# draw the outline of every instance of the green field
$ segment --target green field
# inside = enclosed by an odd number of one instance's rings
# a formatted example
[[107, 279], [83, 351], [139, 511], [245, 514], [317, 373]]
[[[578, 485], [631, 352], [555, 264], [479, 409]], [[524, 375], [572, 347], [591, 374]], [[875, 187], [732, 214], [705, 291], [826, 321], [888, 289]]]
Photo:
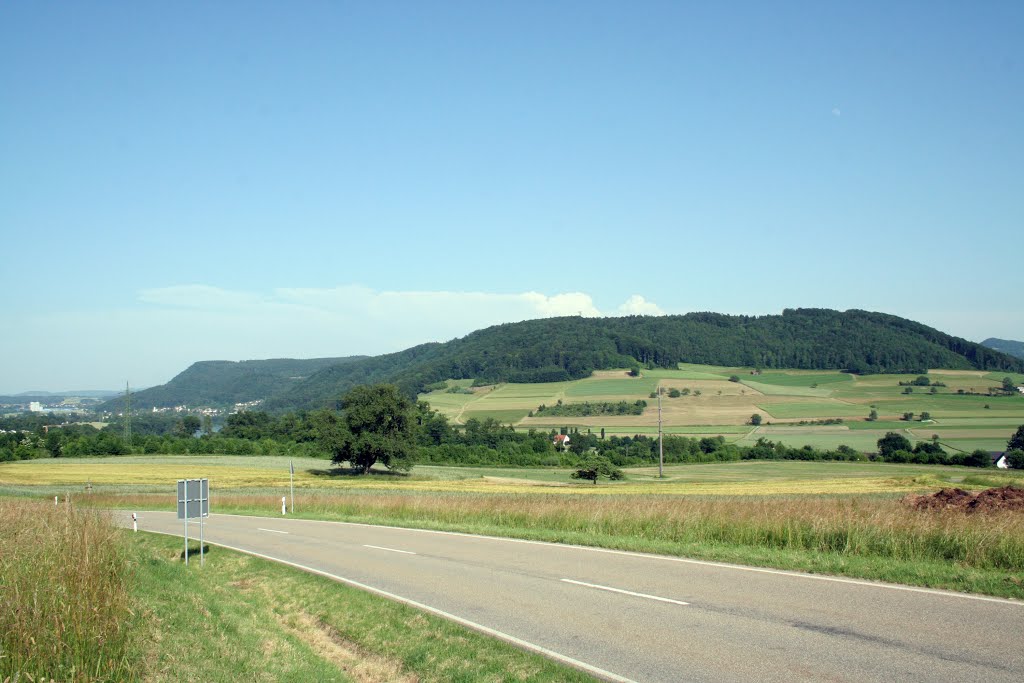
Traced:
[[609, 397], [619, 401], [633, 397], [640, 398], [647, 398], [655, 389], [659, 380], [649, 377], [626, 379], [586, 379], [571, 383], [564, 392], [566, 397], [573, 398]]
[[866, 415], [863, 407], [832, 400], [827, 399], [816, 402], [801, 402], [762, 404], [757, 407], [777, 418], [812, 418], [855, 417]]

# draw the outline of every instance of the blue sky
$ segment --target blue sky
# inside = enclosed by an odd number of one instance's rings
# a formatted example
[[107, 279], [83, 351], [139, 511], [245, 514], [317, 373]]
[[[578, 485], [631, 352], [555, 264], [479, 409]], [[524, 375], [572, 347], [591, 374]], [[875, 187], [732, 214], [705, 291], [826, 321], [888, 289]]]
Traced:
[[0, 393], [162, 384], [195, 360], [375, 354], [462, 335], [488, 324], [556, 314], [683, 313], [698, 310], [764, 315], [790, 307], [862, 308], [899, 314], [979, 342], [989, 336], [1024, 339], [1020, 254], [1024, 241], [1024, 3], [907, 3], [311, 2], [11, 3], [0, 4], [0, 224], [5, 332], [0, 338]]

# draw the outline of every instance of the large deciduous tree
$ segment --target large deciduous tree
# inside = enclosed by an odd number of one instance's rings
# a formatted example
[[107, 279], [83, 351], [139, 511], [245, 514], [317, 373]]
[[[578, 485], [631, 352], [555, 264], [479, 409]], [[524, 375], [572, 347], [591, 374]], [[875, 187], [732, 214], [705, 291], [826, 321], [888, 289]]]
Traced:
[[413, 432], [413, 404], [396, 386], [387, 384], [357, 386], [347, 393], [342, 401], [343, 421], [348, 431], [333, 450], [334, 463], [348, 462], [355, 468], [367, 474], [374, 464], [379, 462], [395, 471], [406, 471], [412, 467], [416, 450]]
[[1007, 451], [1016, 450], [1020, 450], [1024, 451], [1024, 424], [1018, 427], [1015, 433], [1010, 439], [1007, 444]]

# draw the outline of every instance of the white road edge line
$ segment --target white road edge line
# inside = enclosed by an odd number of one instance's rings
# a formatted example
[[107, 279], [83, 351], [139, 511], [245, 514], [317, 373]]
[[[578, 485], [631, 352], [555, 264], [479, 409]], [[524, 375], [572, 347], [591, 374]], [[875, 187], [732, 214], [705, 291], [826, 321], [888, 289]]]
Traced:
[[[997, 603], [1024, 607], [1024, 601], [976, 595], [946, 590], [923, 588], [871, 581], [764, 568], [670, 556], [569, 544], [504, 537], [449, 531], [325, 520], [300, 520], [307, 522], [377, 528], [413, 532], [477, 538], [494, 541], [539, 545], [640, 558], [722, 568], [740, 571], [769, 574], [875, 588], [927, 594], [944, 597]], [[234, 517], [253, 519], [271, 519], [254, 516], [219, 513], [217, 516]]]
[[363, 544], [363, 547], [381, 550], [392, 552], [405, 554], [416, 555], [417, 553], [410, 551], [402, 550], [367, 544]]
[[[551, 650], [430, 606], [387, 591], [321, 570], [267, 555], [225, 544], [209, 542], [214, 545], [289, 566], [334, 580], [431, 613], [526, 650], [529, 650], [614, 683], [638, 683], [638, 682]], [[177, 533], [147, 530], [149, 532], [178, 537]]]
[[281, 534], [290, 534], [290, 532], [289, 532], [278, 530], [262, 528], [259, 528], [258, 526], [257, 530], [267, 532]]
[[564, 578], [560, 581], [568, 583], [596, 589], [642, 598], [684, 606], [689, 605], [689, 603], [668, 598], [630, 591], [622, 589], [595, 584]]

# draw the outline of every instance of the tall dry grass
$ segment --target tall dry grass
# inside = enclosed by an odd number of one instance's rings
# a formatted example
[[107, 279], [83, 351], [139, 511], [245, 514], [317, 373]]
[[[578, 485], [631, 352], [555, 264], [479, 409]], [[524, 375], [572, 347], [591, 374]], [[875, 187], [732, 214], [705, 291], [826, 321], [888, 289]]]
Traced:
[[[530, 494], [358, 493], [303, 494], [297, 501], [301, 515], [310, 517], [492, 532], [497, 529], [563, 533], [593, 538], [595, 543], [621, 546], [612, 540], [629, 538], [631, 547], [647, 542], [677, 545], [729, 546], [817, 552], [908, 561], [956, 562], [959, 566], [1015, 572], [1024, 571], [1024, 512], [967, 515], [952, 511], [934, 512], [914, 510], [894, 499], [853, 496], [815, 497], [750, 497], [706, 498], [648, 495], [583, 496]], [[280, 513], [280, 497], [259, 495], [220, 494], [215, 511], [273, 515]], [[152, 507], [155, 497], [138, 495], [96, 503]]]
[[110, 521], [96, 511], [82, 510], [63, 504], [0, 500], [0, 680], [110, 681], [132, 679], [132, 669], [128, 652], [130, 620], [132, 616], [127, 555], [122, 539]]

